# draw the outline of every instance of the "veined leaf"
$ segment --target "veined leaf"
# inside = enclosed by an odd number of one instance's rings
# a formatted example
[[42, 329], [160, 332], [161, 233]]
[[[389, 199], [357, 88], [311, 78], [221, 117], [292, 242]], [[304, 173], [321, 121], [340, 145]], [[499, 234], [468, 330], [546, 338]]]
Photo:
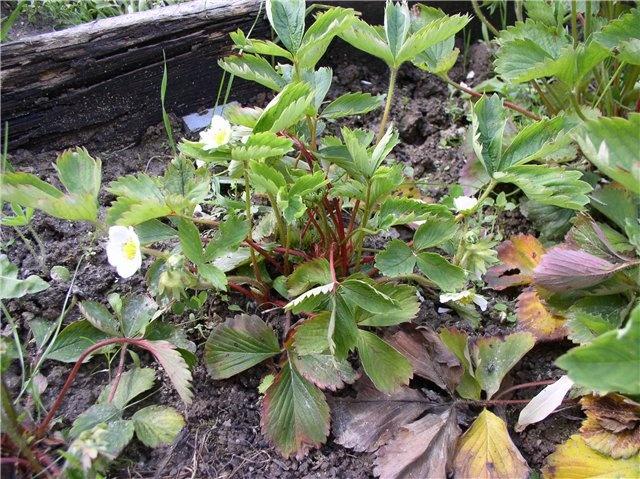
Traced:
[[131, 419], [133, 422], [137, 438], [144, 444], [149, 447], [157, 447], [163, 445], [170, 445], [185, 425], [184, 417], [175, 409], [171, 407], [165, 406], [152, 405], [141, 409], [135, 412]]
[[84, 350], [101, 340], [106, 339], [111, 336], [94, 327], [87, 320], [82, 320], [71, 323], [60, 332], [46, 358], [69, 363], [77, 361]]
[[552, 312], [540, 298], [538, 293], [535, 288], [531, 288], [522, 292], [518, 297], [516, 310], [518, 326], [519, 330], [528, 332], [534, 335], [537, 340], [547, 340], [563, 338], [567, 335], [564, 316]]
[[441, 245], [446, 241], [454, 236], [457, 231], [457, 223], [452, 219], [448, 219], [433, 217], [426, 219], [424, 223], [417, 229], [414, 235], [414, 247], [418, 250], [422, 250]]
[[412, 249], [403, 241], [395, 239], [390, 241], [384, 250], [376, 255], [375, 266], [383, 275], [391, 277], [412, 274], [416, 263], [416, 257]]
[[5, 254], [0, 254], [0, 299], [7, 299], [20, 298], [27, 294], [33, 294], [44, 290], [48, 288], [49, 284], [36, 275], [31, 275], [24, 279], [18, 279], [18, 268], [10, 262]]
[[465, 271], [461, 268], [452, 264], [439, 254], [427, 252], [422, 252], [417, 255], [417, 265], [420, 270], [427, 278], [435, 283], [444, 291], [456, 291], [462, 289], [466, 283], [466, 276]]
[[[144, 368], [135, 367], [123, 373], [118, 384], [114, 397], [110, 403], [119, 409], [123, 410], [129, 402], [144, 392], [152, 388], [155, 380], [155, 371], [151, 368]], [[97, 402], [106, 404], [113, 384], [108, 384], [102, 391]]]
[[255, 53], [266, 56], [278, 56], [283, 57], [289, 60], [293, 59], [292, 55], [286, 50], [273, 42], [266, 40], [247, 38], [242, 30], [238, 28], [235, 32], [231, 32], [229, 35], [237, 47], [244, 52], [251, 53]]
[[102, 423], [109, 423], [121, 419], [122, 413], [122, 409], [111, 403], [104, 404], [96, 404], [90, 407], [79, 415], [74, 421], [69, 433], [72, 438], [77, 438], [82, 432], [87, 431]]
[[624, 328], [604, 333], [589, 343], [572, 349], [557, 359], [556, 364], [567, 371], [568, 376], [579, 385], [604, 393], [611, 391], [634, 395], [640, 394], [640, 375], [638, 375], [638, 364], [640, 364], [640, 349], [638, 345], [640, 341], [640, 307], [636, 307], [632, 312], [629, 320]]
[[353, 92], [342, 95], [327, 105], [319, 116], [330, 119], [338, 119], [343, 117], [367, 113], [382, 106], [385, 96], [383, 95], [372, 95], [368, 93]]
[[628, 305], [628, 301], [623, 295], [608, 295], [604, 296], [590, 296], [582, 298], [577, 301], [570, 306], [566, 313], [567, 317], [567, 327], [569, 331], [568, 337], [573, 341], [582, 344], [590, 342], [597, 337], [608, 331], [617, 329], [621, 324], [623, 320], [623, 315]]
[[178, 232], [182, 251], [187, 258], [193, 263], [197, 265], [202, 264], [204, 260], [203, 248], [200, 237], [200, 233], [198, 229], [192, 221], [185, 219], [180, 219], [178, 226]]
[[287, 154], [292, 149], [292, 141], [286, 137], [277, 136], [274, 132], [267, 132], [255, 133], [249, 136], [245, 144], [240, 146], [234, 147], [231, 151], [231, 157], [235, 160], [241, 162], [250, 161], [255, 162], [269, 158], [276, 157], [281, 157]]
[[288, 291], [291, 296], [297, 296], [303, 293], [311, 287], [320, 284], [326, 284], [331, 282], [331, 275], [329, 267], [329, 262], [324, 258], [318, 258], [301, 264], [297, 266], [291, 275], [287, 278], [286, 283]]
[[393, 57], [397, 58], [400, 51], [404, 44], [410, 29], [410, 14], [408, 6], [406, 2], [401, 2], [395, 3], [390, 1], [386, 3], [384, 19], [384, 29], [387, 43]]
[[300, 46], [303, 37], [305, 25], [305, 5], [304, 0], [267, 0], [266, 9], [267, 16], [272, 27], [285, 47], [291, 52], [295, 53]]
[[564, 145], [557, 139], [565, 125], [565, 120], [561, 117], [556, 117], [552, 119], [544, 119], [531, 124], [520, 130], [502, 155], [496, 170], [503, 171], [512, 166], [519, 165], [541, 158]]
[[299, 373], [305, 378], [321, 389], [327, 389], [334, 391], [342, 388], [347, 384], [352, 384], [359, 376], [346, 359], [338, 359], [330, 354], [326, 353], [322, 354], [301, 355], [295, 354], [291, 355], [291, 361]]
[[[205, 260], [210, 261], [214, 259], [220, 258], [226, 254], [236, 252], [241, 243], [245, 240], [249, 233], [249, 225], [247, 221], [234, 215], [229, 215], [227, 219], [220, 223], [217, 235], [208, 243], [204, 253]], [[221, 269], [219, 265], [215, 265]]]
[[533, 236], [529, 235], [516, 235], [505, 241], [500, 244], [497, 249], [499, 258], [502, 264], [493, 267], [484, 275], [484, 280], [490, 288], [497, 290], [503, 290], [509, 287], [530, 284], [533, 279], [533, 272], [536, 267], [545, 253], [545, 250], [541, 243]]
[[94, 327], [111, 336], [118, 336], [120, 332], [120, 324], [104, 305], [94, 301], [82, 301], [79, 305], [80, 312]]
[[378, 285], [379, 290], [398, 303], [398, 308], [390, 313], [379, 313], [381, 314], [370, 313], [363, 310], [359, 311], [357, 321], [360, 326], [368, 326], [379, 327], [396, 325], [410, 321], [415, 318], [420, 308], [416, 293], [416, 289], [414, 286], [393, 284], [392, 282]]
[[316, 306], [320, 300], [324, 299], [324, 297], [333, 291], [334, 283], [332, 282], [314, 288], [307, 291], [288, 303], [285, 307], [286, 310], [290, 310], [296, 313], [307, 310], [311, 305]]
[[456, 477], [467, 478], [478, 478], [482, 477], [498, 479], [528, 479], [530, 471], [526, 461], [511, 440], [505, 422], [485, 408], [471, 426], [464, 434], [458, 443], [454, 466]]
[[396, 390], [403, 385], [408, 385], [409, 381], [413, 375], [411, 364], [404, 356], [386, 342], [374, 334], [363, 330], [359, 330], [357, 345], [359, 357], [365, 372], [379, 390], [386, 393], [390, 393]]
[[360, 279], [347, 279], [340, 284], [338, 291], [342, 298], [347, 302], [358, 306], [373, 313], [388, 313], [398, 309], [398, 304], [390, 297], [380, 291], [372, 285]]
[[441, 329], [438, 336], [451, 352], [456, 356], [463, 368], [463, 374], [457, 387], [456, 391], [461, 397], [469, 399], [480, 399], [481, 391], [480, 385], [474, 376], [474, 371], [470, 351], [468, 339], [468, 335], [464, 332], [453, 329]]
[[205, 360], [209, 374], [215, 379], [222, 379], [231, 377], [281, 352], [276, 336], [272, 329], [257, 316], [238, 315], [228, 319], [222, 324], [216, 327], [211, 333], [205, 347]]
[[350, 26], [355, 18], [353, 9], [337, 7], [333, 7], [317, 14], [315, 21], [309, 27], [305, 33], [300, 47], [297, 53], [298, 65], [304, 69], [314, 69], [316, 64], [325, 53], [329, 45], [335, 36], [341, 33]]
[[263, 432], [275, 445], [284, 456], [288, 457], [295, 453], [299, 456], [305, 455], [309, 448], [317, 447], [325, 441], [329, 432], [329, 407], [322, 392], [314, 385], [302, 377], [296, 369], [290, 362], [286, 362], [271, 386], [267, 390], [263, 400], [261, 421]]
[[285, 86], [286, 82], [275, 70], [267, 60], [259, 56], [244, 53], [242, 56], [229, 56], [218, 61], [218, 65], [224, 70], [234, 75], [247, 80], [255, 82], [275, 91], [279, 91]]
[[594, 34], [594, 40], [609, 49], [613, 49], [620, 46], [621, 43], [634, 39], [640, 39], [640, 9], [635, 8], [618, 18], [612, 20], [605, 25], [602, 30]]
[[504, 130], [506, 123], [505, 113], [502, 101], [496, 94], [489, 97], [483, 96], [474, 106], [472, 112], [472, 122], [473, 146], [475, 153], [482, 163], [489, 174], [492, 175], [499, 169], [502, 153], [502, 141]]
[[[298, 122], [303, 116], [308, 107], [310, 106], [314, 99], [313, 91], [307, 83], [301, 82], [289, 83], [276, 97], [274, 97], [263, 111], [254, 128], [254, 133], [266, 131], [276, 132], [287, 129]], [[304, 2], [302, 6], [304, 12]]]
[[191, 404], [193, 393], [191, 390], [191, 384], [192, 374], [182, 355], [177, 351], [175, 345], [167, 341], [162, 340], [154, 341], [144, 339], [138, 341], [138, 345], [148, 350], [162, 366], [178, 394], [185, 404]]
[[287, 186], [286, 180], [282, 174], [274, 168], [263, 162], [252, 161], [250, 164], [250, 177], [253, 188], [260, 193], [264, 193], [273, 197], [276, 197], [280, 189]]
[[356, 48], [361, 50], [383, 60], [389, 66], [394, 66], [394, 58], [388, 44], [382, 36], [382, 32], [359, 18], [352, 22], [351, 27], [343, 31], [340, 35], [341, 38]]

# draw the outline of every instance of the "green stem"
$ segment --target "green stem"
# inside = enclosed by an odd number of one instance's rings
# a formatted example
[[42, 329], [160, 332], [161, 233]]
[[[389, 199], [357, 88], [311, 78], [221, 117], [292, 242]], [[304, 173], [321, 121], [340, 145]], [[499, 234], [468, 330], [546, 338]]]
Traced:
[[[253, 237], [253, 220], [251, 210], [251, 196], [248, 167], [249, 169], [248, 161], [244, 160], [243, 165], [244, 186], [245, 192], [245, 212], [249, 226], [249, 231], [248, 236], [251, 240]], [[249, 251], [255, 277], [258, 281], [262, 281], [255, 251], [251, 247]]]
[[398, 70], [394, 68], [390, 68], [390, 72], [388, 89], [385, 107], [379, 128], [378, 135], [377, 133], [376, 143], [380, 141], [383, 136], [385, 132], [386, 125], [388, 121], [392, 104], [392, 101], [394, 93], [397, 75]]
[[534, 88], [538, 94], [548, 110], [549, 114], [553, 115], [557, 114], [557, 110], [551, 103], [535, 79], [533, 79], [530, 83]]
[[11, 331], [14, 342], [15, 347], [17, 351], [18, 358], [21, 370], [21, 388], [23, 388], [25, 384], [26, 372], [24, 358], [23, 354], [22, 347], [18, 333], [18, 329], [16, 323], [3, 302], [0, 302], [0, 306], [11, 328]]
[[577, 0], [571, 0], [571, 33], [572, 35], [574, 48], [577, 46], [578, 40], [577, 14]]
[[585, 5], [585, 15], [584, 34], [584, 38], [585, 40], [589, 38], [591, 31], [591, 23], [592, 9], [591, 0], [586, 0]]
[[473, 0], [471, 1], [474, 11], [483, 24], [487, 27], [487, 29], [491, 31], [494, 36], [498, 36], [499, 32], [496, 27], [493, 26], [489, 21], [481, 10], [477, 0]]
[[371, 181], [367, 179], [367, 186], [364, 209], [362, 219], [361, 225], [359, 231], [358, 238], [356, 242], [356, 248], [355, 271], [359, 271], [361, 266], [362, 248], [364, 240], [365, 232], [369, 219], [371, 208], [371, 203], [370, 199], [371, 195]]
[[612, 76], [599, 97], [593, 107], [594, 109], [597, 108], [607, 92], [610, 88], [622, 69], [625, 65], [625, 61], [622, 61]]
[[587, 121], [587, 119], [581, 109], [575, 92], [570, 95], [570, 99], [576, 113], [582, 121]]

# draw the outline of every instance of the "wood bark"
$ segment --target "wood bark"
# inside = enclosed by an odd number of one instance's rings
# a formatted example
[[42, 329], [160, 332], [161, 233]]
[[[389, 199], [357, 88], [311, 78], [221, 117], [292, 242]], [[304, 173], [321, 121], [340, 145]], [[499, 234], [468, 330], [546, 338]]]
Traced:
[[[2, 130], [9, 122], [9, 148], [25, 147], [37, 149], [47, 149], [89, 144], [96, 148], [128, 144], [139, 139], [148, 127], [161, 121], [160, 87], [163, 71], [163, 50], [166, 55], [168, 72], [167, 110], [179, 116], [213, 104], [222, 74], [216, 60], [232, 52], [229, 33], [239, 28], [246, 32], [250, 29], [258, 13], [260, 0], [196, 0], [190, 2], [148, 11], [100, 20], [61, 31], [27, 37], [3, 44], [0, 76], [2, 83], [1, 98]], [[244, 100], [257, 90], [254, 84], [235, 79], [232, 99]], [[268, 24], [261, 17], [251, 35], [263, 39], [268, 33]]]

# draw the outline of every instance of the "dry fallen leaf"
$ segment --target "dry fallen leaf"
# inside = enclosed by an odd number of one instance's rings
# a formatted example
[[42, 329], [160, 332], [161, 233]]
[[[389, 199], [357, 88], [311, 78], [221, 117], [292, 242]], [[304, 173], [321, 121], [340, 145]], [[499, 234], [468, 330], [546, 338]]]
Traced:
[[587, 417], [583, 423], [580, 431], [583, 439], [590, 447], [601, 453], [616, 458], [627, 458], [636, 455], [640, 452], [640, 404], [620, 395], [610, 394], [602, 397], [598, 397], [591, 395], [581, 398], [581, 404]]
[[454, 464], [455, 479], [527, 479], [529, 475], [529, 467], [509, 436], [505, 422], [500, 418], [485, 408], [459, 441]]
[[558, 446], [554, 452], [546, 458], [545, 465], [542, 470], [544, 479], [630, 479], [639, 477], [640, 465], [640, 456], [637, 455], [629, 459], [615, 459], [599, 453], [588, 446], [580, 435], [573, 435], [564, 443]]
[[401, 427], [399, 431], [389, 443], [379, 449], [376, 454], [374, 473], [382, 479], [446, 479], [452, 461], [456, 443], [461, 431], [457, 424], [456, 409], [452, 407], [439, 414], [429, 414], [414, 422]]
[[411, 324], [401, 325], [400, 330], [386, 338], [390, 344], [407, 358], [413, 367], [414, 374], [432, 382], [441, 388], [452, 393], [459, 383], [463, 372], [463, 368], [455, 356], [444, 344], [437, 333], [427, 328], [418, 328]]
[[567, 333], [565, 326], [565, 319], [561, 316], [552, 313], [542, 301], [538, 293], [535, 289], [530, 288], [522, 292], [518, 297], [516, 313], [518, 321], [518, 329], [532, 333], [538, 340], [551, 340], [565, 337]]
[[514, 286], [530, 284], [533, 278], [533, 272], [540, 261], [541, 257], [545, 254], [545, 249], [536, 238], [530, 235], [517, 235], [505, 241], [498, 246], [498, 258], [504, 263], [490, 268], [483, 278], [490, 288], [498, 290], [502, 290]]

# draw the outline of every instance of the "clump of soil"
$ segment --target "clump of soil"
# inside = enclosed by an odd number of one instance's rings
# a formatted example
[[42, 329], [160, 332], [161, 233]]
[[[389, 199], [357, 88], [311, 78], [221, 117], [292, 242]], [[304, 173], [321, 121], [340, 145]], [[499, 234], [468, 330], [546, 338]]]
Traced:
[[[211, 297], [194, 322], [185, 326], [191, 339], [198, 345], [199, 364], [193, 372], [194, 402], [186, 408], [165, 380], [152, 398], [153, 402], [173, 405], [184, 414], [187, 425], [172, 446], [151, 450], [133, 440], [112, 468], [111, 477], [198, 477], [367, 478], [373, 475], [372, 456], [345, 449], [329, 440], [325, 445], [301, 459], [283, 459], [261, 434], [259, 416], [260, 402], [257, 387], [265, 370], [255, 368], [226, 381], [214, 381], [207, 374], [201, 358], [205, 338], [217, 320], [233, 314], [220, 299]], [[455, 183], [466, 160], [462, 137], [467, 123], [458, 98], [452, 97], [447, 86], [434, 77], [409, 66], [400, 71], [391, 117], [398, 127], [402, 140], [394, 153], [397, 159], [413, 169], [414, 176], [428, 186], [428, 194], [437, 199], [447, 192], [447, 185]], [[33, 225], [46, 244], [45, 261], [49, 267], [59, 264], [74, 270], [84, 252], [90, 246], [92, 251], [82, 262], [71, 293], [79, 300], [92, 299], [103, 300], [109, 292], [144, 291], [144, 285], [139, 274], [127, 280], [119, 279], [107, 262], [102, 244], [89, 244], [89, 228], [81, 223], [65, 222], [37, 214]], [[171, 157], [162, 126], [150, 128], [141, 144], [115, 151], [89, 151], [103, 161], [103, 182], [143, 170], [153, 175], [160, 175]], [[366, 61], [354, 60], [353, 54], [333, 57], [334, 83], [329, 95], [332, 99], [346, 91], [387, 92], [386, 69], [366, 56]], [[532, 468], [538, 469], [549, 451], [577, 428], [570, 408], [521, 434], [511, 432], [514, 440]], [[85, 366], [61, 412], [64, 425], [69, 426], [77, 415], [91, 405], [108, 379], [102, 359], [96, 358]], [[13, 301], [7, 306], [19, 323], [25, 340], [28, 333], [26, 322], [36, 317], [52, 320], [58, 318], [69, 284], [52, 282], [52, 287], [23, 301]], [[554, 344], [539, 346], [525, 358], [512, 374], [514, 382], [525, 382], [559, 376], [552, 362], [569, 345]], [[49, 181], [54, 178], [53, 162], [57, 152], [34, 153], [20, 149], [9, 156], [13, 164], [19, 170], [32, 172]], [[3, 240], [10, 243], [5, 249], [11, 261], [19, 267], [22, 275], [41, 274], [38, 263], [11, 230], [2, 227]], [[471, 331], [470, 325], [453, 314], [439, 314], [433, 300], [424, 300], [417, 322], [433, 327], [452, 326]], [[49, 384], [43, 398], [45, 404], [50, 405], [68, 372], [68, 366], [50, 362], [43, 370]], [[482, 46], [473, 46], [469, 56], [476, 80], [485, 77], [488, 71], [488, 55]], [[501, 225], [508, 233], [530, 231], [530, 226], [522, 216], [515, 212], [502, 219]], [[479, 333], [508, 334], [514, 328], [486, 314]], [[380, 114], [371, 114], [349, 120], [350, 125], [376, 129]], [[230, 293], [231, 302], [250, 313], [256, 313], [256, 305]], [[455, 80], [466, 79], [466, 72], [460, 62], [451, 73]], [[503, 411], [513, 425], [517, 416], [516, 408]], [[112, 199], [104, 192], [100, 198], [104, 208]], [[75, 308], [66, 319], [67, 323], [79, 318]], [[177, 323], [189, 321], [186, 315], [169, 318]], [[15, 370], [6, 376], [13, 387], [16, 383]], [[176, 121], [175, 132], [180, 137], [180, 128]], [[263, 94], [257, 101], [266, 101]]]

